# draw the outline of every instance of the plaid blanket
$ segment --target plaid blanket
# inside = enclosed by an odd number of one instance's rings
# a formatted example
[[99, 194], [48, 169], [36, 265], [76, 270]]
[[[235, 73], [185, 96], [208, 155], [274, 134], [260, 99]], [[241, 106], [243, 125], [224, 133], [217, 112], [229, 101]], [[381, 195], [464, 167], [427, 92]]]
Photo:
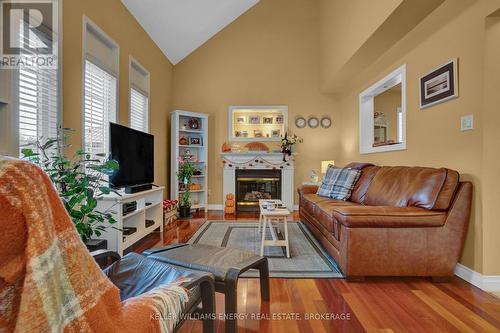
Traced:
[[44, 172], [32, 164], [24, 161], [4, 159], [0, 157], [0, 332], [171, 332], [177, 320], [158, 320], [158, 318], [171, 318], [179, 315], [183, 305], [188, 299], [187, 292], [181, 287], [174, 285], [163, 286], [140, 296], [121, 302], [119, 291], [105, 275], [90, 255], [79, 236], [50, 180]]

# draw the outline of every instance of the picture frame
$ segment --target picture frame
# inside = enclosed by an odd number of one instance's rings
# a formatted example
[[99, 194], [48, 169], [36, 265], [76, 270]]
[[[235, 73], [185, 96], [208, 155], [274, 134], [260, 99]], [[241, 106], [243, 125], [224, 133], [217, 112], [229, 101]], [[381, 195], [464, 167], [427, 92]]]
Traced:
[[284, 116], [282, 115], [278, 115], [275, 120], [276, 124], [283, 124], [284, 122]]
[[254, 130], [254, 137], [257, 138], [262, 138], [263, 136], [263, 134], [261, 130]]
[[236, 116], [235, 119], [235, 123], [238, 124], [246, 124], [246, 116]]
[[249, 116], [249, 123], [252, 124], [260, 124], [260, 116], [252, 115], [254, 116]]
[[454, 58], [439, 67], [420, 77], [419, 85], [420, 91], [420, 108], [423, 109], [458, 97], [458, 90], [459, 86], [458, 77], [458, 59]]
[[263, 124], [273, 124], [273, 117], [270, 117], [267, 116], [263, 117]]
[[280, 137], [281, 135], [281, 131], [279, 129], [275, 129], [271, 131], [271, 137], [276, 138]]
[[190, 137], [189, 140], [189, 144], [192, 145], [202, 145], [202, 142], [201, 137]]
[[248, 131], [241, 131], [241, 137], [246, 138], [248, 137]]

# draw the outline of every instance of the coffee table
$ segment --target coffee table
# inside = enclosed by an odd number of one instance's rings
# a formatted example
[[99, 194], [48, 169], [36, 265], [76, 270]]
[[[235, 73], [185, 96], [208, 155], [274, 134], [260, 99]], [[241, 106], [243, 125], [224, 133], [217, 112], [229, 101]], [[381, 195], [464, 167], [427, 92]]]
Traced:
[[218, 247], [204, 244], [175, 244], [161, 248], [155, 248], [144, 251], [143, 255], [155, 260], [195, 270], [212, 273], [215, 280], [215, 291], [225, 294], [225, 333], [233, 333], [237, 332], [237, 283], [240, 275], [250, 269], [257, 269], [259, 273], [261, 297], [263, 301], [269, 301], [270, 297], [269, 292], [269, 271], [267, 258], [259, 256], [254, 253], [231, 248]]
[[[282, 204], [281, 200], [265, 200], [261, 199], [259, 202], [260, 213], [259, 222], [259, 232], [262, 232], [262, 236], [260, 256], [264, 256], [264, 248], [267, 246], [282, 246], [286, 248], [286, 254], [287, 258], [290, 258], [290, 250], [288, 232], [287, 221], [290, 211], [286, 208], [277, 208], [270, 210], [264, 207], [266, 202], [273, 202], [276, 204]], [[274, 231], [273, 226], [273, 222], [279, 222], [282, 221], [284, 229], [284, 239], [279, 239]], [[271, 233], [272, 240], [265, 240], [266, 230], [268, 225]]]

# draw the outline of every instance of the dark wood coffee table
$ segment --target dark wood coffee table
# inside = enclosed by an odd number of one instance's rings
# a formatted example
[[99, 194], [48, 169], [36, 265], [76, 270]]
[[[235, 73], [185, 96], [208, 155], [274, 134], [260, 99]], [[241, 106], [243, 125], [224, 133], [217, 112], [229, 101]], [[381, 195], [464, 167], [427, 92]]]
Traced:
[[226, 329], [226, 333], [232, 333], [237, 331], [236, 312], [237, 314], [237, 280], [241, 274], [250, 269], [255, 269], [259, 270], [261, 293], [262, 300], [269, 301], [269, 274], [267, 258], [257, 255], [253, 253], [230, 248], [219, 247], [202, 244], [174, 244], [167, 247], [147, 250], [143, 254], [153, 259], [191, 269], [212, 273], [215, 278], [215, 290], [225, 294]]

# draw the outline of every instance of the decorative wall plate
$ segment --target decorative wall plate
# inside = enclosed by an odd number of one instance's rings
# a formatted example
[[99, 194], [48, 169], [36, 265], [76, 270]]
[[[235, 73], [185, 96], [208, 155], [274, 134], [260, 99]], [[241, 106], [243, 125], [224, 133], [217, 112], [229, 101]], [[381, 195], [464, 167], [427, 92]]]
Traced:
[[307, 124], [307, 123], [306, 119], [302, 116], [298, 116], [295, 120], [295, 123], [296, 127], [300, 128], [304, 128]]
[[310, 116], [308, 119], [308, 126], [311, 128], [317, 128], [319, 125], [319, 119], [315, 116]]
[[332, 123], [331, 118], [328, 116], [323, 116], [320, 121], [321, 127], [326, 128], [324, 129], [331, 127]]

